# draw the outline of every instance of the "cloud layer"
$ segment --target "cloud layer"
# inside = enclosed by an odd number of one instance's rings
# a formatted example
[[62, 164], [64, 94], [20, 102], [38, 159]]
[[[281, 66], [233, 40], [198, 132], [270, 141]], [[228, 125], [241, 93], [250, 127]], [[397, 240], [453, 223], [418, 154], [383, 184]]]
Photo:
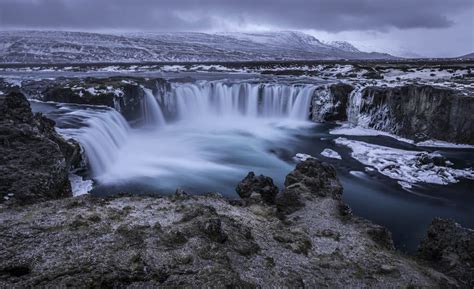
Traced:
[[426, 56], [455, 56], [474, 51], [474, 36], [472, 32], [474, 25], [474, 0], [468, 0], [0, 0], [0, 29], [51, 29], [107, 31], [200, 31], [205, 32], [220, 31], [291, 30], [310, 31], [317, 36], [323, 35], [340, 40], [361, 41], [374, 44], [374, 48], [386, 48], [385, 52], [397, 45]]
[[4, 27], [45, 28], [98, 29], [159, 30], [173, 31], [178, 30], [190, 30], [199, 31], [216, 30], [223, 26], [230, 28], [264, 26], [285, 29], [310, 29], [334, 32], [357, 30], [384, 30], [392, 28], [406, 29], [417, 28], [445, 28], [454, 24], [456, 14], [466, 9], [473, 9], [474, 0], [399, 0], [395, 1], [379, 0], [233, 0], [118, 0], [111, 1], [101, 0], [0, 0], [0, 24]]

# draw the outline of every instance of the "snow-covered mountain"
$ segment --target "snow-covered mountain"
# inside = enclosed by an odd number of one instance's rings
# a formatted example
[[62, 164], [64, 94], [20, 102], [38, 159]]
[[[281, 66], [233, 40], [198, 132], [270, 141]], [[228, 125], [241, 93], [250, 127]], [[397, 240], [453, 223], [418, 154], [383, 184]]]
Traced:
[[0, 63], [80, 63], [103, 62], [191, 62], [214, 61], [254, 61], [277, 60], [355, 59], [378, 59], [393, 58], [390, 54], [362, 52], [347, 42], [340, 42], [324, 43], [312, 36], [303, 33], [290, 31], [257, 33], [216, 33], [212, 34], [191, 32], [106, 34], [79, 32], [49, 31], [2, 31], [0, 35]]
[[345, 51], [359, 53], [357, 52], [362, 52], [350, 43], [346, 41], [334, 41], [327, 43], [327, 44], [333, 47], [338, 48]]
[[462, 59], [474, 59], [474, 53], [469, 53], [471, 54], [469, 54], [464, 55], [458, 58]]

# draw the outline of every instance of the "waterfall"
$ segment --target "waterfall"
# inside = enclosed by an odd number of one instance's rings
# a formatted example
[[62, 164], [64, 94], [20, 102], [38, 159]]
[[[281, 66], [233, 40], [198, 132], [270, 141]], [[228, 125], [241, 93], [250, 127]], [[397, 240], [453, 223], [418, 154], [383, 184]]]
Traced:
[[144, 94], [144, 98], [142, 102], [142, 109], [144, 116], [145, 124], [148, 126], [161, 126], [165, 124], [165, 119], [162, 111], [151, 89], [143, 88]]
[[129, 134], [130, 128], [127, 122], [120, 113], [113, 109], [102, 110], [92, 110], [82, 109], [80, 110], [75, 110], [69, 113], [70, 117], [76, 119], [82, 119], [84, 126], [79, 128], [65, 128], [59, 129], [60, 133], [66, 136], [75, 138], [79, 141], [84, 149], [92, 174], [95, 177], [106, 171], [109, 166], [113, 165], [114, 160], [118, 157], [120, 147], [126, 143]]
[[[79, 118], [82, 125], [78, 128], [65, 128], [60, 132], [78, 140], [84, 148], [93, 177], [97, 180], [106, 182], [106, 178], [124, 177], [117, 170], [125, 170], [127, 166], [140, 168], [129, 174], [136, 174], [157, 168], [166, 171], [166, 166], [162, 167], [170, 157], [178, 154], [174, 149], [183, 146], [182, 150], [191, 154], [193, 150], [197, 160], [204, 157], [198, 153], [206, 149], [201, 147], [211, 137], [208, 132], [217, 129], [224, 132], [229, 127], [235, 130], [260, 134], [266, 137], [280, 135], [264, 119], [292, 120], [305, 121], [309, 119], [311, 103], [316, 86], [307, 84], [243, 83], [228, 83], [220, 81], [200, 81], [193, 83], [173, 83], [170, 90], [155, 96], [151, 89], [143, 88], [144, 93], [141, 102], [145, 130], [138, 128], [131, 129], [127, 122], [120, 113], [113, 109], [97, 108], [98, 109], [82, 108], [70, 112], [70, 118]], [[204, 137], [193, 147], [186, 147], [187, 143], [192, 142], [193, 138], [186, 138], [181, 141], [176, 141], [181, 135], [173, 135], [176, 128], [188, 137], [195, 137], [201, 133]], [[144, 157], [142, 152], [156, 149], [161, 145], [159, 157], [153, 157], [153, 153], [148, 153]], [[148, 127], [161, 127], [160, 131], [148, 131]], [[156, 159], [160, 159], [148, 167], [148, 163]], [[215, 153], [206, 153], [207, 158]], [[169, 166], [176, 165], [173, 161]], [[140, 137], [145, 140], [141, 143]]]
[[199, 82], [195, 83], [172, 84], [172, 92], [168, 97], [172, 98], [166, 101], [168, 110], [176, 112], [180, 120], [213, 116], [265, 117], [270, 118], [285, 118], [297, 120], [307, 120], [309, 116], [312, 97], [316, 87], [312, 85], [257, 84], [247, 83], [239, 83], [229, 84], [221, 82]]
[[357, 87], [357, 88], [353, 90], [349, 96], [347, 111], [348, 122], [352, 125], [355, 126], [359, 125], [363, 125], [363, 123], [361, 123], [361, 116], [360, 112], [362, 101], [362, 92], [363, 87]]

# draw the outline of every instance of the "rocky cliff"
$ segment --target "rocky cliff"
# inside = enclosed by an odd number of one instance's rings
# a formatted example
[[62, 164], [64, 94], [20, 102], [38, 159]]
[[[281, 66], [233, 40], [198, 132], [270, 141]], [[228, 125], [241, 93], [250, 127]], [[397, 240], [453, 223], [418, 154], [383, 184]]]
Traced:
[[335, 121], [348, 121], [353, 125], [379, 130], [417, 141], [433, 139], [456, 143], [474, 144], [474, 96], [469, 92], [427, 85], [412, 84], [392, 87], [370, 86], [355, 88], [347, 84], [340, 83], [331, 85], [329, 87], [316, 90], [312, 104], [312, 120], [320, 122]]
[[407, 85], [399, 87], [369, 87], [362, 90], [359, 110], [359, 118], [367, 121], [364, 125], [368, 127], [388, 132], [411, 139], [419, 140], [434, 139], [457, 143], [474, 144], [474, 97], [470, 95], [465, 95], [455, 90], [425, 85]]
[[65, 140], [55, 132], [53, 121], [39, 114], [32, 114], [28, 100], [19, 92], [13, 92], [7, 95], [0, 95], [0, 202], [24, 204], [70, 196], [71, 190], [68, 178], [70, 168], [80, 160], [80, 149], [77, 143]]

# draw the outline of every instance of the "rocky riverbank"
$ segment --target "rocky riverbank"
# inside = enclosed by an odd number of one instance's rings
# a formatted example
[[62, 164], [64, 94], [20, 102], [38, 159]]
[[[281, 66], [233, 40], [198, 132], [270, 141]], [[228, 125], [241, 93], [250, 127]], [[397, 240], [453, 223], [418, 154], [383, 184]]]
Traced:
[[[199, 196], [189, 196], [181, 190], [169, 197], [120, 197], [105, 199], [89, 196], [44, 202], [23, 207], [0, 205], [0, 233], [3, 245], [0, 249], [0, 286], [5, 287], [138, 287], [154, 286], [169, 287], [228, 287], [251, 288], [289, 287], [330, 288], [365, 287], [380, 288], [394, 287], [413, 288], [468, 288], [470, 280], [444, 274], [394, 251], [390, 233], [384, 228], [352, 215], [349, 208], [341, 201], [342, 188], [332, 167], [313, 158], [301, 163], [287, 176], [284, 190], [275, 194], [271, 179], [249, 175], [238, 187], [244, 199], [228, 200], [215, 193]], [[458, 266], [469, 265], [473, 258], [462, 258]]]

